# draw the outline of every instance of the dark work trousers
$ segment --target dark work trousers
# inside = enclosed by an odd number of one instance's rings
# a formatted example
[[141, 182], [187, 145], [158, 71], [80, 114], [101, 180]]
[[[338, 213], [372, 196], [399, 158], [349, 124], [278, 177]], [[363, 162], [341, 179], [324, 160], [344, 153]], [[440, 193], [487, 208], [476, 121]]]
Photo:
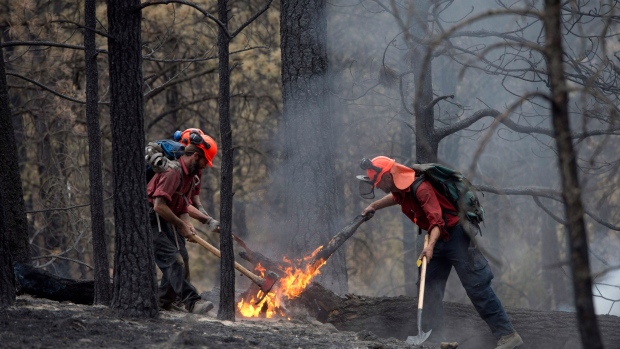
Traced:
[[[184, 303], [186, 310], [191, 310], [195, 302], [201, 298], [194, 286], [185, 279], [185, 265], [183, 255], [187, 256], [187, 251], [185, 245], [185, 239], [175, 232], [167, 221], [160, 217], [160, 225], [158, 226], [157, 216], [154, 212], [150, 212], [150, 219], [151, 231], [153, 235], [154, 248], [156, 264], [162, 272], [162, 276], [159, 288], [159, 303], [162, 308], [167, 309], [176, 300], [177, 296]], [[161, 225], [161, 232], [158, 230]]]
[[434, 247], [432, 259], [427, 266], [425, 291], [423, 308], [422, 325], [424, 333], [432, 329], [432, 337], [443, 340], [444, 320], [443, 300], [446, 284], [452, 267], [454, 267], [461, 282], [464, 287], [469, 298], [482, 319], [486, 322], [494, 336], [498, 339], [502, 336], [513, 333], [514, 329], [499, 299], [491, 287], [491, 282], [493, 275], [486, 259], [475, 245], [470, 246], [470, 239], [459, 223], [448, 231], [451, 236], [447, 242], [440, 238]]

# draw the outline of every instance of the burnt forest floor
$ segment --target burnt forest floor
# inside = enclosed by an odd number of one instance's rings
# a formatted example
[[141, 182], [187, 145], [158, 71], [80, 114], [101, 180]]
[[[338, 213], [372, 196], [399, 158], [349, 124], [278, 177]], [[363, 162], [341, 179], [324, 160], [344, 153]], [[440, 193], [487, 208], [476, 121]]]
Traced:
[[7, 348], [199, 348], [387, 348], [431, 348], [427, 346], [415, 347], [393, 338], [386, 339], [380, 338], [369, 332], [363, 331], [358, 333], [339, 331], [331, 324], [323, 324], [313, 319], [276, 320], [266, 319], [249, 320], [239, 319], [234, 322], [217, 320], [215, 308], [205, 315], [199, 315], [176, 311], [161, 311], [158, 319], [121, 318], [110, 308], [103, 306], [92, 306], [61, 302], [24, 295], [18, 297], [14, 305], [0, 310], [0, 348]]

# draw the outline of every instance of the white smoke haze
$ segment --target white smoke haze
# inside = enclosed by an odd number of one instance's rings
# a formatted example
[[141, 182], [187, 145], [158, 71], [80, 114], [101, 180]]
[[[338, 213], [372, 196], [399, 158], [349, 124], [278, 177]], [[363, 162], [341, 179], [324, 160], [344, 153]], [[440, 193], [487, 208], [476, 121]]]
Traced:
[[620, 270], [615, 270], [608, 273], [600, 280], [596, 280], [597, 284], [593, 288], [595, 310], [597, 314], [603, 314], [620, 316]]
[[[411, 70], [411, 59], [424, 59], [408, 54], [401, 30], [393, 17], [372, 1], [335, 0], [328, 3], [327, 29], [331, 95], [330, 107], [333, 118], [335, 177], [341, 188], [343, 213], [335, 219], [333, 235], [372, 201], [359, 198], [355, 175], [362, 174], [359, 164], [361, 158], [382, 155], [394, 157], [401, 163], [412, 164], [416, 159], [400, 157], [403, 147], [402, 129], [413, 132], [414, 119], [411, 114], [415, 92], [412, 74], [406, 74], [402, 80], [403, 103], [399, 82], [390, 80], [390, 72], [403, 73]], [[504, 305], [534, 309], [573, 311], [573, 301], [566, 233], [562, 225], [544, 212], [530, 196], [483, 194], [478, 194], [487, 213], [478, 242], [500, 263], [490, 262], [494, 274], [493, 287]], [[517, 133], [503, 126], [491, 130], [492, 118], [485, 117], [465, 130], [449, 136], [439, 143], [439, 160], [465, 173], [474, 183], [502, 188], [535, 187], [557, 190], [561, 189], [554, 140], [546, 135]], [[396, 296], [405, 294], [402, 212], [396, 206], [381, 211], [359, 228], [356, 234], [345, 243], [349, 293], [373, 296]], [[455, 95], [435, 107], [436, 128], [450, 125], [482, 109], [492, 108], [502, 112], [524, 94], [535, 90], [548, 91], [544, 83], [520, 79], [507, 79], [472, 68], [466, 69], [449, 58], [439, 57], [433, 60], [433, 91], [435, 96]], [[251, 235], [246, 238], [249, 247], [279, 261], [289, 238], [296, 233], [296, 227], [287, 223], [290, 215], [282, 201], [282, 195], [321, 195], [318, 188], [304, 187], [302, 182], [294, 193], [284, 193], [283, 183], [288, 180], [282, 155], [286, 152], [283, 134], [278, 134], [268, 146], [267, 164], [270, 182], [253, 195], [246, 195], [248, 224]], [[617, 163], [617, 136], [606, 138], [602, 151], [597, 149], [602, 139], [590, 139], [576, 144], [581, 170], [585, 206], [613, 224], [619, 220], [615, 207], [620, 200], [618, 172], [610, 171]], [[614, 256], [620, 244], [617, 234], [588, 218], [592, 275], [620, 264]], [[511, 115], [511, 120], [534, 127], [551, 128], [547, 102], [520, 104]], [[486, 1], [455, 2], [441, 17], [448, 28], [462, 18], [484, 12], [497, 6]], [[525, 26], [525, 20], [517, 16], [503, 16], [483, 20], [462, 30], [510, 31]], [[593, 104], [592, 100], [572, 93], [573, 129], [598, 129], [603, 125], [590, 120], [586, 123], [580, 110]], [[451, 273], [444, 301], [470, 303], [456, 275]], [[610, 300], [619, 298], [613, 293], [620, 281], [614, 276], [606, 276], [594, 290]], [[491, 45], [499, 39], [457, 37], [452, 42], [464, 47], [474, 48]], [[620, 306], [597, 296], [597, 312], [616, 314]], [[541, 197], [542, 204], [561, 221], [565, 219], [561, 204]], [[319, 140], [301, 138], [296, 145], [311, 152]], [[529, 27], [523, 34], [535, 42], [542, 28], [537, 24]], [[571, 41], [571, 51], [583, 51], [589, 44], [583, 40]], [[477, 63], [470, 55], [461, 54], [460, 63]], [[557, 241], [558, 252], [547, 251], [550, 239]], [[491, 134], [489, 143], [480, 150], [480, 143], [487, 133]], [[244, 278], [237, 278], [239, 289], [250, 283]], [[488, 54], [487, 59], [500, 59], [502, 52]], [[513, 68], [526, 68], [524, 61], [516, 60]], [[318, 247], [310, 244], [306, 247], [309, 252]], [[551, 290], [550, 278], [555, 280], [555, 288]]]
[[[372, 1], [332, 1], [329, 6], [328, 35], [333, 93], [337, 98], [332, 107], [333, 116], [343, 124], [339, 145], [338, 175], [342, 175], [345, 188], [346, 212], [358, 212], [370, 202], [359, 198], [354, 174], [361, 174], [358, 166], [360, 158], [381, 155], [393, 156], [405, 164], [415, 160], [398, 158], [401, 148], [399, 130], [411, 127], [414, 118], [404, 109], [413, 110], [413, 75], [407, 75], [403, 80], [405, 102], [403, 106], [398, 85], [377, 84], [383, 62], [395, 72], [404, 72], [411, 69], [400, 28], [393, 18]], [[566, 250], [567, 246], [565, 231], [527, 196], [505, 196], [486, 193], [481, 199], [488, 215], [479, 241], [501, 264], [491, 263], [496, 277], [492, 285], [505, 305], [539, 309], [571, 309], [573, 300], [570, 290], [560, 299], [551, 299], [542, 279], [552, 274], [563, 283], [561, 287], [571, 288]], [[440, 143], [439, 159], [468, 174], [475, 184], [484, 184], [501, 188], [538, 187], [559, 190], [560, 184], [554, 140], [546, 135], [520, 134], [503, 127], [490, 130], [491, 118], [483, 118], [464, 131], [449, 136]], [[347, 247], [350, 292], [378, 296], [403, 294], [401, 212], [396, 206], [383, 211], [361, 227]], [[454, 94], [454, 98], [440, 103], [435, 111], [436, 127], [448, 125], [481, 109], [492, 108], [502, 112], [522, 95], [537, 89], [546, 90], [544, 83], [489, 75], [477, 69], [465, 69], [444, 57], [433, 60], [433, 85], [435, 96]], [[531, 126], [551, 128], [547, 103], [524, 103], [515, 109], [512, 119]], [[454, 3], [441, 17], [446, 21], [453, 21], [492, 9], [494, 4], [484, 1]], [[465, 30], [511, 31], [520, 28], [526, 21], [516, 16], [501, 16], [480, 21]], [[559, 261], [543, 261], [543, 234], [555, 236], [559, 244]], [[456, 276], [452, 275], [448, 283], [445, 301], [469, 302]], [[600, 199], [601, 191], [595, 187], [597, 181], [609, 178], [608, 166], [600, 171], [600, 177], [584, 176], [584, 190], [595, 190]], [[593, 154], [592, 143], [577, 144], [580, 158], [589, 160]], [[613, 163], [616, 159], [612, 147], [599, 153], [595, 161]], [[564, 219], [563, 209], [553, 200], [541, 199], [553, 214]], [[456, 38], [464, 47], [467, 40], [472, 45], [490, 45], [498, 39], [466, 39]], [[529, 27], [524, 34], [534, 42], [541, 29], [540, 23]], [[587, 41], [575, 39], [570, 48], [578, 52], [588, 45]], [[593, 101], [575, 98], [573, 102], [576, 111]], [[479, 149], [480, 142], [487, 132], [494, 133], [484, 149]], [[575, 113], [574, 130], [584, 127], [581, 116]], [[467, 173], [477, 152], [481, 154], [474, 166], [474, 173]], [[528, 63], [517, 60], [512, 68], [526, 68]], [[487, 56], [489, 60], [498, 59], [503, 52], [498, 51]], [[593, 250], [600, 247], [596, 238], [590, 241]], [[604, 248], [604, 258], [608, 258], [611, 248]], [[587, 128], [601, 127], [590, 120]], [[471, 56], [463, 58], [462, 62], [474, 62]], [[586, 206], [594, 196], [584, 196]], [[619, 246], [616, 238], [611, 246]]]

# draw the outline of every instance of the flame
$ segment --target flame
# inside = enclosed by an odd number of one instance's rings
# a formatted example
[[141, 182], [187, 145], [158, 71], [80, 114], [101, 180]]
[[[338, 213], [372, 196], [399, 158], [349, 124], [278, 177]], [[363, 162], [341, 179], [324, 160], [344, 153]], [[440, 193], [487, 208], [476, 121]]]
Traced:
[[[284, 312], [283, 301], [293, 299], [299, 296], [306, 288], [315, 276], [320, 274], [320, 268], [326, 263], [326, 259], [321, 258], [311, 264], [311, 262], [323, 246], [320, 246], [309, 255], [300, 260], [293, 261], [283, 257], [284, 264], [288, 266], [284, 269], [284, 273], [274, 287], [259, 304], [254, 304], [264, 295], [261, 290], [255, 295], [248, 297], [251, 299], [242, 299], [237, 305], [240, 314], [245, 317], [258, 317], [263, 316], [267, 318], [271, 318], [275, 316], [286, 316]], [[263, 278], [266, 269], [259, 264], [255, 268]]]

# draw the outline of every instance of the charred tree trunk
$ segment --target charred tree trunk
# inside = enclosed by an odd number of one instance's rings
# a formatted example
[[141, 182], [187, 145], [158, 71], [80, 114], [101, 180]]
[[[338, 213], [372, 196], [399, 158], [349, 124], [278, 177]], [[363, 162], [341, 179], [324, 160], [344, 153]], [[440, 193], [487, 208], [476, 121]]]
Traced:
[[437, 162], [438, 145], [439, 141], [435, 135], [434, 122], [434, 109], [432, 105], [433, 98], [432, 71], [432, 58], [425, 59], [432, 48], [425, 46], [421, 43], [421, 39], [428, 35], [427, 22], [428, 13], [430, 6], [430, 2], [425, 0], [416, 2], [414, 16], [414, 24], [410, 31], [412, 37], [408, 40], [413, 57], [418, 58], [413, 60], [413, 65], [415, 92], [415, 97], [413, 102], [415, 114], [416, 156], [417, 163], [433, 163]]
[[109, 305], [111, 293], [109, 271], [108, 251], [106, 241], [104, 216], [101, 148], [101, 135], [99, 123], [98, 102], [98, 80], [97, 57], [95, 39], [96, 17], [96, 0], [85, 0], [85, 24], [84, 37], [86, 81], [86, 116], [88, 127], [90, 200], [94, 270], [95, 294], [94, 304]]
[[[0, 309], [6, 306], [12, 305], [15, 301], [16, 296], [15, 279], [13, 271], [13, 260], [9, 244], [10, 240], [9, 231], [6, 226], [6, 221], [5, 206], [3, 190], [0, 190]], [[6, 81], [3, 69], [0, 65], [0, 107], [5, 105], [2, 103], [9, 102], [7, 96], [4, 92], [6, 89]]]
[[[287, 0], [281, 2], [281, 40], [284, 149], [283, 170], [284, 175], [283, 190], [284, 213], [287, 219], [280, 239], [286, 243], [284, 254], [292, 258], [299, 258], [313, 251], [308, 249], [326, 244], [332, 237], [330, 232], [337, 230], [336, 203], [337, 185], [334, 160], [335, 145], [329, 106], [328, 63], [326, 48], [326, 0], [314, 1]], [[344, 251], [340, 250], [334, 255], [323, 269], [319, 279], [326, 285], [342, 295], [347, 292], [347, 275]]]
[[587, 239], [580, 185], [577, 170], [576, 157], [572, 141], [568, 111], [568, 94], [563, 65], [562, 31], [561, 14], [561, 0], [546, 0], [544, 21], [546, 34], [546, 42], [545, 53], [547, 60], [551, 90], [551, 102], [554, 137], [556, 141], [562, 181], [562, 193], [565, 205], [567, 228], [569, 237], [570, 255], [570, 262], [573, 279], [574, 294], [582, 346], [594, 349], [603, 348], [594, 308]]
[[28, 226], [22, 189], [22, 185], [17, 156], [18, 153], [13, 128], [4, 61], [4, 55], [2, 49], [0, 49], [0, 158], [4, 159], [3, 169], [0, 173], [0, 186], [5, 214], [3, 235], [7, 233], [8, 239], [8, 250], [11, 251], [14, 261], [29, 263], [31, 258], [30, 249], [30, 245], [28, 237]]
[[146, 184], [143, 149], [145, 144], [142, 88], [143, 84], [141, 46], [141, 14], [139, 0], [107, 0], [109, 31], [109, 62], [111, 97], [111, 121], [113, 156], [114, 186], [115, 243], [113, 300], [111, 306], [124, 315], [143, 317], [157, 317], [158, 311], [156, 276], [153, 246], [146, 200]]
[[[230, 83], [229, 50], [230, 39], [227, 33], [220, 26], [218, 34], [219, 70], [219, 109], [222, 155], [221, 178], [221, 192], [220, 215], [221, 222], [220, 239], [221, 263], [220, 281], [221, 285], [220, 292], [220, 305], [218, 309], [218, 319], [235, 321], [235, 282], [234, 255], [232, 237], [232, 214], [233, 194], [232, 190], [233, 178], [233, 160], [232, 130], [230, 120]], [[218, 0], [218, 18], [225, 28], [228, 29], [228, 15], [227, 0]]]

